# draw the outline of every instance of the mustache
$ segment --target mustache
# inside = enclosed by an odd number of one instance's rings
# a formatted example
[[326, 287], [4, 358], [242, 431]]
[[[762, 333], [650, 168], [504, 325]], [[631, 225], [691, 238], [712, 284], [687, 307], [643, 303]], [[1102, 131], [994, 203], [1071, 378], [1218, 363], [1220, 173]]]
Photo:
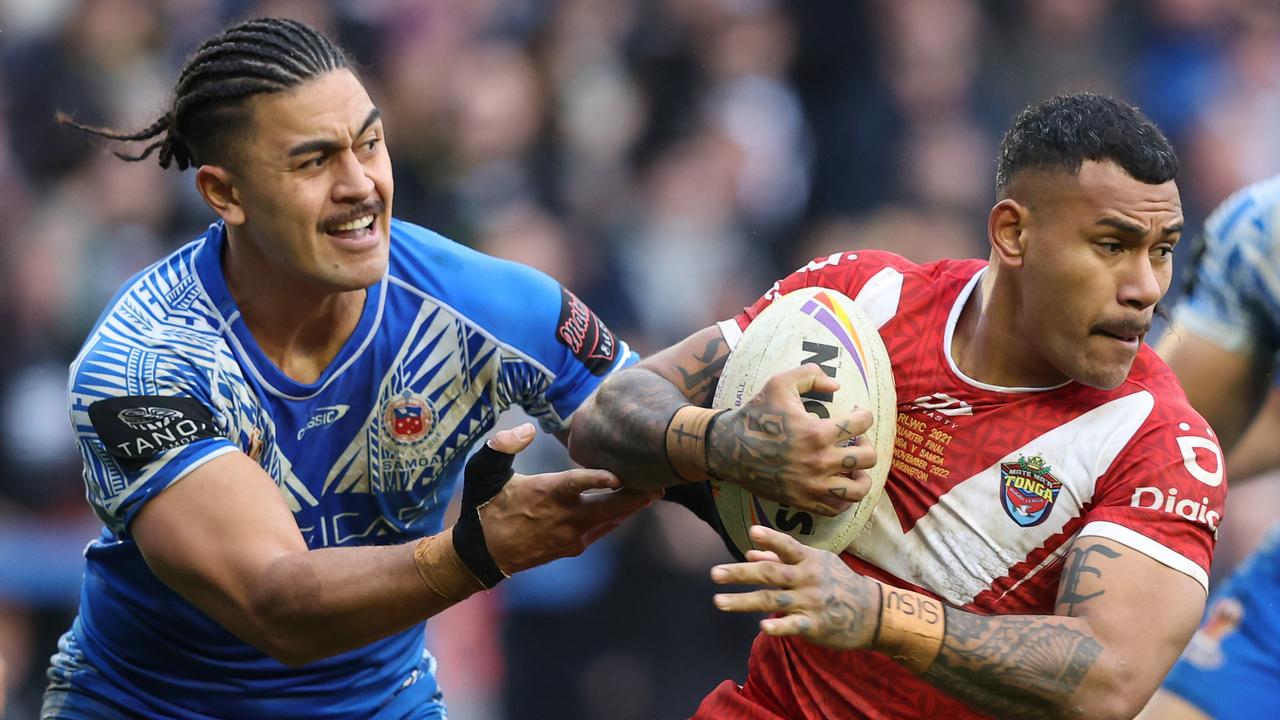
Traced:
[[1152, 320], [1148, 318], [1143, 320], [1127, 318], [1097, 323], [1090, 329], [1095, 333], [1103, 332], [1109, 334], [1125, 337], [1146, 335], [1150, 330], [1152, 325]]
[[345, 223], [371, 214], [380, 216], [385, 210], [385, 203], [378, 198], [352, 207], [344, 211], [330, 216], [322, 221], [320, 225], [321, 229]]

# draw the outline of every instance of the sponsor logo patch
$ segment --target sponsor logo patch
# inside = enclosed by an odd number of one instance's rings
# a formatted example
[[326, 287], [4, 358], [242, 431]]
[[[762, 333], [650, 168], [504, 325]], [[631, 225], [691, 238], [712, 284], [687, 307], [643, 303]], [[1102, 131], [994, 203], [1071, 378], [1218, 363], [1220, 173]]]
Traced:
[[388, 403], [383, 417], [385, 429], [392, 440], [403, 445], [415, 445], [428, 438], [436, 423], [436, 412], [427, 399], [406, 390]]
[[184, 446], [201, 439], [216, 437], [212, 414], [202, 403], [190, 398], [155, 396], [130, 396], [96, 401], [90, 405], [88, 412], [91, 423], [110, 454], [118, 459], [132, 463], [149, 460], [167, 451]]
[[1190, 521], [1204, 524], [1216, 537], [1221, 514], [1210, 508], [1209, 498], [1203, 495], [1199, 499], [1184, 497], [1179, 497], [1177, 488], [1162, 489], [1149, 486], [1135, 487], [1131, 500], [1131, 507], [1157, 510], [1176, 515]]
[[1029, 458], [1020, 457], [1014, 462], [1000, 464], [1002, 505], [1009, 517], [1022, 527], [1031, 527], [1041, 524], [1050, 514], [1060, 491], [1062, 483], [1052, 475], [1051, 470], [1042, 457], [1037, 455]]
[[569, 291], [562, 287], [562, 304], [556, 334], [557, 340], [569, 348], [575, 357], [585, 365], [591, 373], [598, 376], [607, 373], [615, 362], [618, 344], [614, 335], [585, 304]]

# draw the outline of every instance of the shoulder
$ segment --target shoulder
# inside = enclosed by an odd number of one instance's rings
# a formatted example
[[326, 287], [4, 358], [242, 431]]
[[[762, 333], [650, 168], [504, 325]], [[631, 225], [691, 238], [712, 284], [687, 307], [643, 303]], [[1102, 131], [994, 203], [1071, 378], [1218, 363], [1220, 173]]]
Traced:
[[1140, 392], [1149, 396], [1149, 413], [1126, 453], [1131, 459], [1153, 467], [1180, 465], [1195, 479], [1210, 487], [1219, 487], [1224, 479], [1225, 466], [1221, 449], [1209, 424], [1191, 405], [1175, 375], [1149, 346], [1142, 347], [1125, 384], [1113, 392], [1117, 394]]
[[926, 289], [941, 291], [947, 288], [958, 290], [986, 265], [986, 261], [974, 259], [960, 260], [941, 260], [925, 264], [918, 264], [891, 252], [872, 250], [860, 250], [837, 253], [815, 259], [774, 284], [762, 297], [735, 318], [742, 328], [777, 297], [805, 287], [823, 287], [838, 291], [852, 299], [872, 317], [889, 318], [896, 314], [900, 301], [905, 294], [917, 295]]
[[203, 239], [197, 239], [144, 269], [124, 283], [109, 302], [88, 336], [72, 366], [72, 389], [93, 387], [105, 391], [111, 384], [119, 384], [121, 391], [132, 392], [171, 380], [191, 380], [205, 375], [200, 369], [210, 367], [222, 342], [221, 322], [194, 269], [193, 258], [203, 245]]
[[534, 268], [477, 252], [426, 229], [404, 222], [394, 221], [392, 235], [392, 255], [389, 278], [392, 287], [417, 296], [421, 301], [440, 307], [464, 323], [522, 355], [550, 367], [560, 367], [566, 351], [597, 373], [613, 368], [619, 359], [629, 358], [629, 351], [584, 303], [552, 277]]
[[486, 307], [518, 304], [524, 292], [544, 293], [559, 292], [559, 284], [547, 275], [530, 267], [481, 253], [420, 226], [393, 219], [391, 254], [389, 273], [393, 284], [434, 298], [452, 307], [480, 310]]
[[1206, 248], [1212, 255], [1243, 251], [1274, 257], [1280, 249], [1280, 176], [1276, 176], [1238, 190], [1217, 206], [1205, 221], [1205, 238]]

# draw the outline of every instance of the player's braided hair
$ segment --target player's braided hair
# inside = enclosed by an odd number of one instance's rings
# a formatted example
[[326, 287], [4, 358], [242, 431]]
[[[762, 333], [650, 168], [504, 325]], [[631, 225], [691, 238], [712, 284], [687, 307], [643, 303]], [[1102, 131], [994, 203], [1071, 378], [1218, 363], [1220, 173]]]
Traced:
[[1026, 108], [1018, 114], [1001, 141], [997, 163], [996, 184], [997, 195], [1002, 195], [1013, 178], [1019, 171], [1030, 168], [1056, 169], [1075, 175], [1085, 160], [1116, 162], [1133, 178], [1148, 184], [1160, 184], [1174, 179], [1179, 169], [1179, 161], [1170, 143], [1157, 126], [1136, 108], [1113, 98], [1092, 93], [1084, 92], [1054, 97]]
[[180, 170], [198, 164], [219, 164], [228, 161], [228, 140], [246, 122], [245, 102], [255, 95], [285, 91], [322, 74], [350, 66], [343, 52], [323, 34], [300, 22], [281, 18], [260, 18], [234, 25], [202, 44], [185, 65], [175, 85], [172, 108], [145, 129], [131, 133], [84, 125], [59, 112], [56, 120], [97, 136], [128, 142], [153, 140], [138, 156], [116, 151], [116, 156], [128, 161], [142, 161], [158, 150], [159, 165], [165, 169], [174, 161]]

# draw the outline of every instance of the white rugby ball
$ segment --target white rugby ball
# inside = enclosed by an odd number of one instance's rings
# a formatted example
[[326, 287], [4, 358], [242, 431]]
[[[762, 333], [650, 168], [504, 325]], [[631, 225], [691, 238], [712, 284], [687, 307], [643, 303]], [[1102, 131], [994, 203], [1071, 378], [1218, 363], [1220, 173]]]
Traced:
[[845, 295], [823, 287], [803, 288], [779, 297], [748, 325], [724, 364], [712, 407], [733, 409], [754, 397], [774, 374], [813, 362], [841, 384], [835, 393], [809, 393], [802, 396], [807, 411], [824, 418], [848, 413], [859, 407], [870, 410], [875, 422], [866, 435], [877, 451], [877, 463], [869, 472], [873, 485], [867, 496], [836, 517], [824, 517], [759, 498], [732, 483], [711, 481], [717, 510], [727, 534], [741, 553], [753, 547], [746, 531], [755, 523], [787, 533], [808, 546], [839, 552], [849, 547], [869, 520], [884, 487], [891, 463], [896, 431], [896, 393], [889, 356], [874, 323]]

